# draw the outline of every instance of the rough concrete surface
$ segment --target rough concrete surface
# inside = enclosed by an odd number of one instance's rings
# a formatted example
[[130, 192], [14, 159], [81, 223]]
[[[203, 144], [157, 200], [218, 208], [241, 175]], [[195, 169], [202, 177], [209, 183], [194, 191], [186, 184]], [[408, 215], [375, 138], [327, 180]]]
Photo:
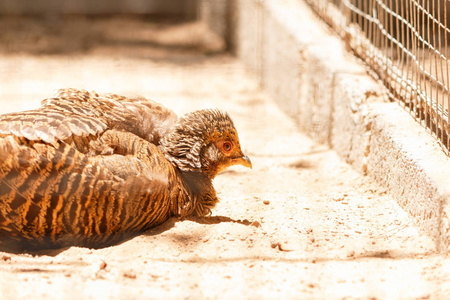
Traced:
[[[179, 42], [171, 46], [142, 35], [139, 44], [133, 40], [96, 44], [85, 50], [65, 51], [55, 54], [35, 54], [29, 49], [16, 54], [3, 50], [0, 56], [0, 112], [8, 112], [38, 107], [40, 100], [50, 96], [55, 88], [68, 87], [125, 94], [139, 94], [165, 104], [179, 114], [206, 107], [218, 107], [231, 113], [239, 132], [243, 149], [252, 159], [254, 170], [235, 167], [218, 176], [214, 183], [221, 200], [211, 217], [173, 220], [118, 245], [101, 249], [71, 248], [35, 253], [0, 253], [0, 299], [153, 299], [335, 299], [352, 298], [375, 299], [443, 299], [450, 294], [450, 259], [436, 253], [435, 245], [429, 237], [420, 233], [411, 219], [384, 189], [343, 162], [336, 153], [317, 143], [298, 131], [297, 126], [266, 94], [260, 92], [257, 83], [238, 60], [227, 55], [206, 56]], [[136, 32], [146, 25], [136, 21], [108, 20], [108, 25], [116, 35], [127, 22], [128, 30], [137, 25]], [[189, 36], [192, 26], [163, 24], [159, 29]]]
[[450, 196], [450, 162], [435, 139], [396, 103], [389, 103], [383, 93], [384, 88], [369, 76], [363, 64], [346, 51], [344, 42], [311, 11], [310, 7], [300, 0], [234, 0], [234, 17], [237, 21], [235, 37], [236, 52], [241, 61], [251, 70], [263, 88], [295, 122], [306, 133], [315, 140], [328, 145], [357, 170], [373, 178], [393, 195], [400, 205], [413, 219], [418, 228], [433, 239], [440, 251], [449, 252], [450, 242], [449, 200]]

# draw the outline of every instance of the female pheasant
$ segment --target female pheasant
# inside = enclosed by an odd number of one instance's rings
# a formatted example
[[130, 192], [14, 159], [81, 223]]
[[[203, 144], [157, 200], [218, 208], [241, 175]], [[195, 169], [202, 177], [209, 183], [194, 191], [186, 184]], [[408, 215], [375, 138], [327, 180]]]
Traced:
[[178, 119], [173, 112], [157, 103], [141, 98], [131, 99], [113, 94], [103, 95], [82, 90], [65, 89], [58, 91], [55, 97], [43, 100], [39, 109], [0, 116], [0, 246], [11, 248], [24, 247], [31, 248], [50, 248], [74, 245], [94, 247], [106, 246], [118, 241], [125, 235], [142, 231], [160, 224], [172, 216], [207, 215], [218, 201], [212, 180], [219, 172], [232, 165], [240, 164], [251, 168], [251, 161], [241, 150], [238, 135], [231, 119], [227, 114], [217, 110], [202, 110], [187, 114]]

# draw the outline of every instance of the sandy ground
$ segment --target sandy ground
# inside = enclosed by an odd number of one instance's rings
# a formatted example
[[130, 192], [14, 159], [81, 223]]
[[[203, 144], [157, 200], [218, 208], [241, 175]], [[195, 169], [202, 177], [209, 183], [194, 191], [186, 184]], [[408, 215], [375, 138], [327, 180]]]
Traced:
[[[45, 45], [45, 35], [56, 27], [40, 27], [25, 19], [22, 30], [15, 20], [3, 20], [0, 25], [9, 29], [7, 42], [0, 36], [0, 109], [1, 113], [38, 107], [41, 100], [52, 95], [54, 89], [68, 87], [131, 95], [138, 94], [163, 103], [179, 114], [206, 107], [218, 107], [231, 113], [239, 132], [243, 148], [253, 161], [253, 170], [235, 167], [218, 176], [214, 183], [221, 200], [211, 217], [171, 220], [160, 226], [113, 247], [94, 249], [74, 247], [52, 251], [19, 254], [0, 252], [0, 299], [32, 298], [37, 299], [217, 299], [341, 299], [345, 298], [384, 299], [443, 299], [450, 294], [450, 259], [435, 253], [434, 244], [426, 237], [420, 235], [408, 217], [385, 191], [365, 177], [355, 172], [332, 151], [308, 138], [266, 97], [236, 59], [228, 55], [206, 55], [220, 48], [217, 40], [206, 38], [198, 24], [154, 24], [149, 21], [115, 20], [74, 21], [77, 28], [98, 28], [70, 43], [49, 37], [48, 44], [65, 45], [53, 54]], [[26, 40], [39, 35], [46, 50], [34, 51]], [[72, 25], [64, 29], [59, 22], [56, 36], [74, 37]], [[127, 38], [121, 35], [123, 28], [134, 34]], [[102, 39], [98, 40], [95, 31], [100, 29]], [[17, 39], [10, 38], [16, 32]]]

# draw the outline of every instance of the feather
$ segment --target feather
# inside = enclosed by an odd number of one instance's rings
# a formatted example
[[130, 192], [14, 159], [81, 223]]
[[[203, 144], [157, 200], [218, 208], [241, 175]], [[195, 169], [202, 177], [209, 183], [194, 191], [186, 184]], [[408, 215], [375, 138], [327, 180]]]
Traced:
[[[220, 112], [207, 110], [191, 113], [179, 119], [172, 111], [155, 102], [140, 98], [130, 98], [113, 94], [104, 95], [75, 89], [58, 90], [55, 97], [43, 100], [40, 109], [0, 116], [0, 247], [16, 246], [30, 248], [44, 248], [74, 245], [101, 247], [119, 241], [127, 234], [134, 234], [160, 224], [172, 216], [185, 216], [191, 214], [207, 215], [218, 201], [211, 179], [224, 167], [231, 164], [216, 147], [215, 139], [225, 136], [235, 138], [235, 144], [239, 145], [234, 127], [229, 116]], [[238, 148], [236, 153], [243, 155]]]

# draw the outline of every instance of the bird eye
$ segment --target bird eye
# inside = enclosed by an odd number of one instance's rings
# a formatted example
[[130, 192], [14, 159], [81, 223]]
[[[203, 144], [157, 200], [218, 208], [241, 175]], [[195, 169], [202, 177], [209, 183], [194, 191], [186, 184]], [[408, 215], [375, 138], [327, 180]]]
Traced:
[[230, 152], [232, 150], [233, 146], [232, 142], [228, 141], [223, 141], [220, 146], [221, 149], [225, 152]]
[[224, 150], [226, 151], [230, 151], [231, 149], [231, 143], [229, 142], [225, 142], [223, 145]]

